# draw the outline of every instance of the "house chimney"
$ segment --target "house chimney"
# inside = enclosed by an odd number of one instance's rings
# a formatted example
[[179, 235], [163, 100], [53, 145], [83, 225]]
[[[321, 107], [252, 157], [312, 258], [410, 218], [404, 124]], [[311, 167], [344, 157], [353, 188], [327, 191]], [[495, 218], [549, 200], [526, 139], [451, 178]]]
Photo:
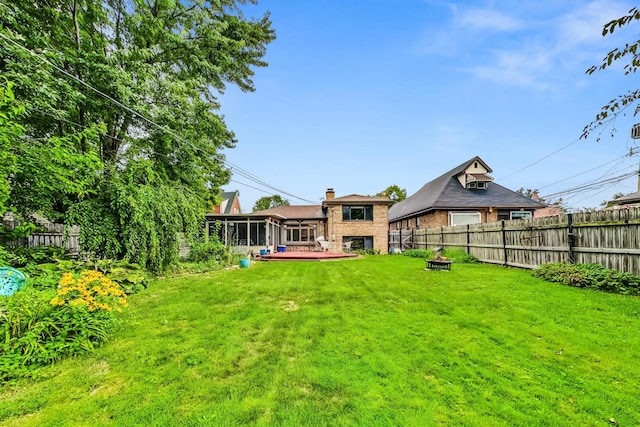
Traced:
[[538, 190], [536, 189], [537, 190], [533, 190], [531, 194], [531, 199], [535, 201], [539, 201], [540, 200]]
[[335, 197], [335, 191], [332, 189], [334, 188], [328, 188], [326, 191], [326, 199], [324, 200], [333, 200]]

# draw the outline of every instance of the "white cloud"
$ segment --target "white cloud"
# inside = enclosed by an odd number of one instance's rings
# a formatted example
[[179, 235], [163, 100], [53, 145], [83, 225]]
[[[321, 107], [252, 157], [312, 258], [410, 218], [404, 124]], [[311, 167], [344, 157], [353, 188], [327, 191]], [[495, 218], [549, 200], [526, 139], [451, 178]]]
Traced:
[[577, 45], [590, 44], [596, 43], [603, 39], [602, 34], [603, 25], [608, 22], [619, 17], [628, 11], [629, 7], [619, 2], [610, 0], [595, 0], [585, 6], [572, 10], [559, 18], [557, 23], [558, 33], [558, 45], [562, 48], [566, 49]]
[[[582, 73], [592, 61], [588, 58], [599, 57], [604, 44], [601, 34], [602, 26], [607, 22], [625, 13], [629, 8], [619, 1], [605, 0], [594, 0], [581, 6], [573, 6], [558, 14], [554, 19], [548, 19], [540, 11], [530, 16], [525, 25], [516, 26], [518, 21], [514, 17], [512, 25], [508, 19], [500, 20], [500, 12], [495, 19], [496, 28], [512, 29], [521, 28], [521, 32], [509, 38], [478, 40], [478, 46], [482, 46], [482, 42], [490, 43], [491, 61], [467, 68], [467, 70], [481, 79], [504, 84], [529, 87], [539, 90], [545, 90], [571, 83], [560, 81], [562, 75], [570, 75], [576, 71], [564, 72], [564, 70], [577, 70]], [[453, 21], [458, 25], [462, 22], [482, 22], [484, 14], [476, 11], [473, 18]], [[512, 11], [516, 16], [518, 11]], [[491, 19], [489, 13], [486, 19]]]
[[454, 18], [456, 25], [477, 31], [497, 31], [501, 32], [518, 30], [524, 27], [524, 23], [520, 20], [501, 11], [493, 9], [470, 9], [460, 10], [457, 6], [454, 10], [455, 14]]
[[498, 51], [494, 52], [495, 63], [488, 65], [480, 65], [475, 67], [467, 68], [469, 72], [484, 80], [515, 86], [528, 86], [541, 90], [548, 89], [552, 86], [542, 78], [552, 67], [553, 59], [548, 51], [533, 47], [528, 49], [515, 52], [513, 51]]

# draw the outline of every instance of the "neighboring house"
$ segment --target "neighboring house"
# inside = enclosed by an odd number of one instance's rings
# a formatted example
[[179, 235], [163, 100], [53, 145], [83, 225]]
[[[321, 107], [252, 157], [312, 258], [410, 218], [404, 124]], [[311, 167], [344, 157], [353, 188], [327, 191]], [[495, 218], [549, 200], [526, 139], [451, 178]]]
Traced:
[[610, 201], [608, 205], [615, 209], [618, 208], [631, 207], [635, 207], [640, 206], [640, 173], [639, 171], [638, 180], [638, 191]]
[[234, 191], [232, 192], [222, 192], [220, 195], [221, 199], [222, 199], [220, 204], [212, 208], [212, 213], [217, 214], [242, 214], [239, 199], [239, 191]]
[[535, 210], [546, 206], [495, 183], [490, 175], [492, 170], [482, 159], [476, 156], [426, 184], [417, 192], [403, 201], [393, 205], [389, 211], [389, 230], [432, 228], [433, 227], [491, 222], [532, 217]]
[[336, 198], [333, 189], [327, 189], [326, 200], [320, 205], [294, 206], [282, 206], [243, 215], [215, 213], [206, 215], [207, 228], [209, 235], [216, 233], [223, 243], [241, 248], [247, 252], [257, 252], [261, 249], [277, 250], [277, 246], [286, 246], [286, 251], [308, 251], [317, 248], [316, 240], [322, 236], [326, 240], [334, 243], [332, 247], [334, 251], [341, 251], [343, 243], [351, 242], [351, 249], [373, 249], [387, 254], [388, 248], [388, 210], [392, 202], [386, 198], [357, 195], [352, 195]]

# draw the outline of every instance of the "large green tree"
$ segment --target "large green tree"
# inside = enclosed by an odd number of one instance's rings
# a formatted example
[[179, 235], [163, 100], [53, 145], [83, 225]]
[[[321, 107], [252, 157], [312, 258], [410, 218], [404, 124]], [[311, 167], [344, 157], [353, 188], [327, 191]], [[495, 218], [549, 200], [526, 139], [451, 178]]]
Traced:
[[16, 121], [19, 116], [23, 113], [23, 108], [16, 104], [12, 89], [12, 84], [4, 78], [0, 78], [0, 83], [0, 215], [2, 215], [7, 211], [10, 191], [9, 177], [15, 172], [16, 158], [12, 148], [19, 143], [19, 139], [23, 132], [23, 128]]
[[401, 202], [407, 198], [407, 194], [406, 189], [401, 188], [397, 185], [390, 185], [384, 190], [376, 194], [376, 196], [381, 197], [386, 197], [393, 201], [393, 203]]
[[[640, 113], [640, 104], [636, 104], [640, 98], [640, 89], [629, 90], [626, 94], [619, 95], [603, 106], [592, 122], [585, 126], [583, 130], [582, 138], [585, 138], [597, 128], [608, 123], [615, 121], [616, 117], [624, 112], [630, 107], [636, 103], [634, 114]], [[590, 75], [598, 71], [604, 70], [612, 66], [619, 61], [624, 61], [623, 69], [625, 75], [634, 74], [640, 65], [640, 39], [627, 43], [623, 47], [615, 48], [607, 54], [599, 65], [594, 65], [585, 72]], [[634, 7], [625, 15], [606, 23], [603, 27], [602, 35], [607, 36], [613, 34], [616, 30], [640, 20], [640, 9]]]
[[283, 199], [280, 195], [276, 195], [270, 196], [264, 196], [257, 200], [253, 207], [253, 212], [255, 212], [277, 207], [284, 206], [289, 206], [290, 202], [286, 199]]
[[[157, 251], [147, 243], [129, 243], [127, 237], [140, 232], [130, 230], [133, 211], [159, 210], [172, 190], [188, 196], [177, 198], [187, 205], [172, 203], [175, 220], [150, 218], [146, 221], [166, 221], [161, 232], [195, 230], [194, 219], [215, 201], [220, 186], [228, 182], [230, 176], [221, 150], [235, 146], [235, 138], [218, 113], [218, 95], [231, 83], [246, 91], [255, 90], [252, 78], [256, 67], [265, 67], [266, 46], [275, 38], [268, 13], [258, 19], [246, 18], [249, 0], [41, 0], [0, 1], [0, 72], [15, 83], [15, 93], [26, 109], [21, 122], [25, 136], [44, 152], [59, 142], [51, 137], [66, 138], [70, 133], [80, 135], [64, 147], [71, 154], [81, 154], [76, 158], [67, 157], [70, 171], [83, 167], [82, 156], [96, 156], [102, 165], [99, 171], [90, 175], [95, 179], [94, 193], [81, 192], [63, 203], [50, 200], [44, 203], [61, 216], [73, 210], [73, 221], [82, 222], [85, 248], [97, 250], [108, 246], [92, 242], [111, 241], [112, 255], [150, 260]], [[29, 188], [30, 176], [15, 176], [15, 188]], [[111, 217], [105, 227], [92, 226], [97, 213]], [[27, 214], [42, 208], [22, 201], [17, 207]], [[177, 243], [156, 249], [177, 252]], [[140, 185], [149, 186], [149, 192], [137, 191]], [[148, 222], [143, 228], [151, 230], [155, 224]], [[166, 261], [174, 256], [161, 256]]]

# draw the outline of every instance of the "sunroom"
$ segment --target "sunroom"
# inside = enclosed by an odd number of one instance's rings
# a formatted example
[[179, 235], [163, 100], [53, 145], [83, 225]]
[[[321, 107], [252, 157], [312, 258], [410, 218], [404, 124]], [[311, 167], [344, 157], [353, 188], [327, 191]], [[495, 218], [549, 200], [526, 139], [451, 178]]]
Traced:
[[207, 214], [205, 217], [205, 229], [208, 237], [217, 235], [219, 240], [224, 244], [233, 248], [237, 252], [249, 254], [258, 254], [262, 250], [266, 250], [274, 252], [281, 243], [281, 227], [279, 219], [269, 216], [261, 216], [250, 214], [239, 214], [233, 215], [225, 214]]

